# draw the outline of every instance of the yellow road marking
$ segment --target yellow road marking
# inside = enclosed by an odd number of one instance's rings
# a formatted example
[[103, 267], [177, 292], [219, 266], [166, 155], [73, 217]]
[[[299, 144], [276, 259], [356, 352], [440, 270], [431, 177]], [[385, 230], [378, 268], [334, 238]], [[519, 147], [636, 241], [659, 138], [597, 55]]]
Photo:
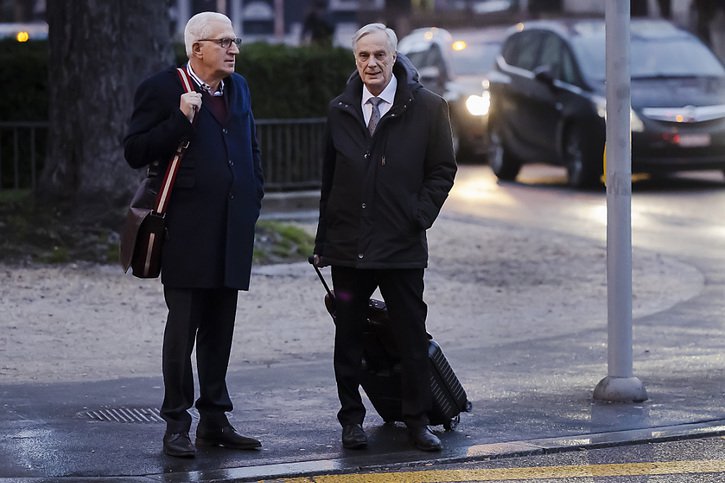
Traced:
[[503, 481], [570, 478], [583, 477], [651, 476], [660, 475], [717, 473], [725, 472], [725, 460], [704, 460], [700, 461], [680, 461], [613, 464], [553, 466], [492, 469], [469, 469], [371, 473], [363, 474], [325, 475], [280, 480], [286, 483], [422, 483]]

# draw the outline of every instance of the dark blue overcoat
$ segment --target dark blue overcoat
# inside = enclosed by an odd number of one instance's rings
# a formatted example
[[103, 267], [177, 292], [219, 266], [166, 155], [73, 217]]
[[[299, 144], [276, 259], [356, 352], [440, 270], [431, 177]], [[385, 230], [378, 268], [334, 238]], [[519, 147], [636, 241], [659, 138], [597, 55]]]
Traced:
[[148, 166], [160, 183], [170, 159], [181, 141], [189, 140], [190, 144], [184, 157], [173, 188], [166, 217], [168, 232], [163, 251], [161, 280], [165, 286], [177, 288], [216, 288], [225, 287], [246, 291], [249, 287], [255, 230], [263, 195], [263, 180], [259, 147], [257, 143], [249, 89], [246, 80], [236, 73], [225, 79], [224, 97], [228, 97], [229, 115], [226, 120], [219, 121], [203, 103], [192, 127], [179, 108], [179, 99], [183, 90], [175, 68], [170, 68], [144, 81], [137, 89], [133, 112], [124, 144], [126, 160], [133, 169]]

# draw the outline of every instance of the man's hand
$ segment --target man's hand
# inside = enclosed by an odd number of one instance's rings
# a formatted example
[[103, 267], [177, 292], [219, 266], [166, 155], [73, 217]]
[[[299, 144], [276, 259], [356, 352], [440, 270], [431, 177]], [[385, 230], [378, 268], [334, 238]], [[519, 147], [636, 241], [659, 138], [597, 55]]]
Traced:
[[189, 121], [192, 122], [196, 113], [201, 107], [202, 99], [201, 94], [197, 92], [189, 92], [181, 95], [180, 100], [180, 109]]

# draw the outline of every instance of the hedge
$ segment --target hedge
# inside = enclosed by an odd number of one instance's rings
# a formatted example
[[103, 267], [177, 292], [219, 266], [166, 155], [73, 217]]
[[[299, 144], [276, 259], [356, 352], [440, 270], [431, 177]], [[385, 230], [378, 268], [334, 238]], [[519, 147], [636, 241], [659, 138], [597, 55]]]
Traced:
[[243, 46], [237, 61], [237, 69], [248, 81], [251, 89], [254, 114], [258, 118], [287, 118], [324, 116], [330, 100], [341, 92], [349, 75], [355, 68], [353, 55], [350, 50], [340, 48], [332, 49], [325, 49], [317, 47], [293, 47], [260, 43]]
[[[354, 69], [354, 60], [350, 51], [342, 48], [327, 49], [316, 47], [295, 47], [255, 43], [243, 45], [237, 60], [237, 71], [246, 77], [250, 85], [255, 115], [257, 119], [318, 117], [324, 115], [328, 102], [342, 90], [349, 75]], [[47, 89], [48, 77], [47, 60], [48, 56], [47, 41], [38, 41], [21, 44], [13, 40], [2, 40], [0, 44], [0, 84], [13, 95], [0, 96], [0, 121], [47, 121], [48, 111]], [[174, 47], [178, 63], [183, 63], [187, 58], [181, 45]]]
[[4, 86], [4, 90], [11, 95], [0, 95], [0, 121], [45, 121], [48, 117], [47, 86], [48, 80], [47, 60], [48, 56], [47, 42], [39, 41], [20, 43], [14, 40], [2, 40], [0, 46], [0, 85]]

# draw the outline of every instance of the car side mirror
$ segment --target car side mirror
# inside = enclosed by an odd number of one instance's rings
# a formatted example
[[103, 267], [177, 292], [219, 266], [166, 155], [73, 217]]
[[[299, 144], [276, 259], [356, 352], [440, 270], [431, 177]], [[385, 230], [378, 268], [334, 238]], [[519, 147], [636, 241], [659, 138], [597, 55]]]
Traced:
[[441, 83], [441, 72], [439, 68], [435, 66], [427, 66], [419, 69], [419, 75], [421, 83], [431, 85], [437, 85]]
[[533, 74], [534, 72], [534, 78], [539, 81], [549, 86], [553, 85], [555, 79], [552, 73], [552, 67], [549, 65], [543, 65], [534, 69]]

